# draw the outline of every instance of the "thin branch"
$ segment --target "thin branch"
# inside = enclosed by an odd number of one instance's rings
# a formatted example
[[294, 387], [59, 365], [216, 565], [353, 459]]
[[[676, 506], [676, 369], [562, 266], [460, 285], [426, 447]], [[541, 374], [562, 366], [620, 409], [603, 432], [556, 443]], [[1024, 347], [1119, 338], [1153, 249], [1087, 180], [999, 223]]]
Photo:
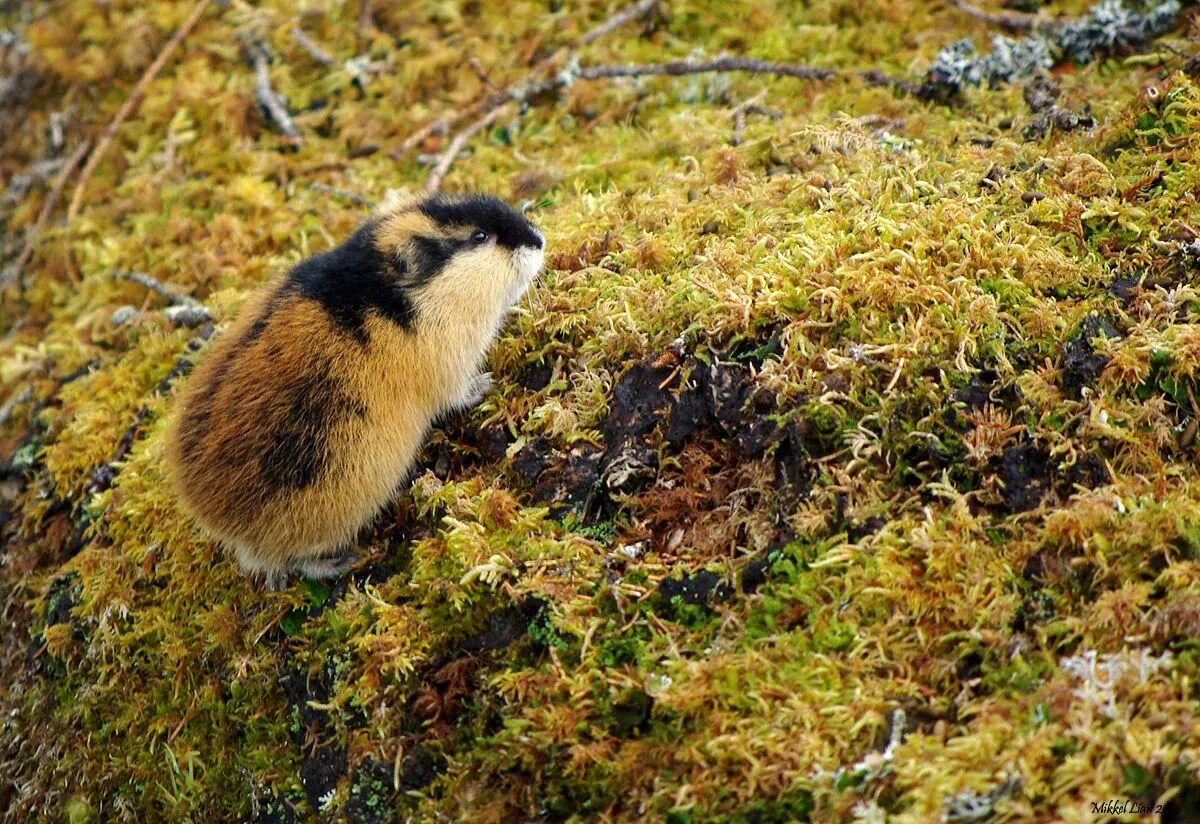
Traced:
[[791, 77], [805, 80], [826, 81], [848, 76], [857, 77], [869, 85], [888, 87], [912, 93], [917, 84], [893, 78], [879, 71], [862, 71], [846, 75], [834, 69], [765, 61], [741, 56], [726, 56], [707, 60], [684, 60], [644, 64], [602, 64], [568, 69], [546, 78], [530, 79], [508, 87], [499, 95], [488, 98], [496, 102], [494, 106], [485, 106], [483, 115], [457, 134], [440, 157], [425, 186], [432, 192], [438, 189], [454, 160], [473, 136], [496, 120], [502, 107], [511, 102], [524, 103], [540, 95], [569, 85], [577, 80], [598, 80], [619, 77], [660, 76], [677, 76], [713, 72], [743, 72]]
[[778, 120], [784, 117], [784, 112], [778, 109], [763, 106], [755, 104], [747, 107], [746, 113], [758, 115], [766, 117], [771, 120]]
[[316, 62], [326, 67], [333, 66], [337, 61], [332, 55], [316, 43], [298, 26], [294, 26], [291, 30], [292, 37]]
[[[591, 81], [619, 77], [659, 76], [678, 76], [714, 72], [745, 72], [753, 74], [765, 74], [817, 81], [825, 81], [855, 77], [868, 85], [884, 87], [911, 93], [920, 85], [914, 82], [893, 77], [877, 70], [863, 70], [847, 73], [835, 69], [797, 64], [771, 62], [740, 56], [725, 56], [707, 60], [684, 60], [644, 64], [601, 64], [579, 68], [573, 77], [563, 76], [556, 79], [554, 86], [566, 85], [574, 79]], [[544, 92], [546, 88], [537, 88], [537, 92]]]
[[247, 54], [255, 70], [254, 88], [256, 99], [268, 117], [288, 139], [291, 144], [298, 145], [301, 141], [301, 135], [291, 118], [283, 98], [272, 88], [269, 71], [269, 56], [264, 46], [258, 42], [247, 42], [245, 46]]
[[1011, 33], [1024, 34], [1038, 28], [1047, 28], [1051, 26], [1049, 22], [1035, 15], [1016, 11], [990, 12], [979, 8], [963, 0], [950, 0], [951, 5], [968, 16], [1003, 29]]
[[0, 287], [15, 279], [24, 282], [23, 271], [31, 258], [36, 245], [49, 222], [50, 216], [57, 204], [68, 178], [82, 160], [92, 145], [90, 140], [85, 139], [76, 149], [61, 169], [48, 194], [36, 221], [28, 231], [22, 251], [11, 268], [0, 275]]
[[733, 118], [734, 124], [730, 144], [735, 147], [740, 145], [743, 138], [745, 123], [745, 110], [740, 107], [733, 112]]
[[341, 198], [357, 204], [373, 208], [376, 204], [373, 200], [360, 194], [335, 188], [319, 182], [312, 182], [309, 187], [310, 189], [332, 196]]
[[389, 156], [394, 160], [400, 160], [408, 153], [425, 141], [429, 136], [437, 132], [446, 130], [450, 125], [458, 119], [458, 115], [445, 115], [430, 122], [416, 131], [403, 141], [401, 145], [389, 151]]
[[[150, 407], [144, 405], [136, 413], [132, 423], [123, 434], [110, 461], [99, 466], [90, 476], [87, 488], [89, 494], [96, 494], [109, 489], [117, 477], [120, 469], [116, 464], [123, 460], [131, 450], [139, 434], [139, 430], [151, 413]], [[185, 354], [178, 359], [172, 369], [153, 391], [154, 396], [164, 396], [178, 378], [189, 373], [194, 366], [189, 355], [199, 349], [212, 335], [214, 331], [212, 324], [204, 324], [187, 345]]]
[[14, 393], [0, 408], [0, 426], [5, 425], [11, 417], [16, 408], [27, 401], [32, 397], [32, 386], [26, 385], [21, 389]]
[[638, 0], [640, 1], [618, 12], [583, 35], [578, 42], [577, 47], [587, 45], [603, 37], [632, 20], [649, 14], [657, 7], [660, 0]]
[[553, 79], [533, 83], [530, 78], [554, 64], [564, 52], [573, 52], [600, 39], [635, 18], [647, 14], [657, 6], [660, 0], [640, 0], [619, 11], [581, 36], [575, 45], [559, 47], [534, 65], [523, 80], [493, 92], [462, 111], [440, 116], [405, 139], [401, 145], [389, 151], [389, 157], [398, 161], [419, 145], [432, 134], [447, 130], [455, 124], [468, 118], [482, 116], [509, 101], [524, 101], [533, 96], [535, 91], [554, 88], [559, 84]]
[[173, 325], [190, 328], [194, 328], [210, 321], [212, 316], [207, 307], [200, 305], [176, 305], [165, 309], [164, 314]]
[[765, 87], [752, 97], [738, 105], [733, 111], [733, 133], [731, 139], [731, 145], [736, 146], [740, 145], [743, 139], [745, 124], [746, 112], [760, 110], [758, 106], [767, 93]]
[[113, 277], [135, 283], [165, 298], [173, 304], [193, 308], [204, 308], [202, 304], [191, 296], [178, 291], [145, 273], [130, 271], [113, 272]]
[[506, 104], [493, 109], [459, 132], [440, 156], [429, 176], [426, 183], [426, 187], [429, 192], [435, 192], [439, 189], [444, 178], [455, 159], [467, 144], [476, 134], [492, 125], [497, 119], [509, 109]]
[[[600, 64], [582, 67], [570, 64], [564, 69], [548, 76], [537, 76], [563, 48], [541, 62], [522, 80], [484, 98], [458, 115], [447, 115], [410, 137], [401, 148], [390, 153], [397, 159], [441, 125], [450, 125], [469, 115], [476, 115], [476, 120], [456, 134], [439, 158], [427, 181], [426, 188], [431, 192], [439, 189], [449, 168], [470, 139], [499, 118], [499, 112], [510, 103], [525, 103], [543, 94], [568, 86], [577, 80], [596, 80], [620, 77], [656, 76], [678, 76], [711, 72], [743, 72], [791, 77], [804, 80], [825, 81], [846, 77], [856, 77], [866, 84], [914, 93], [919, 84], [894, 78], [880, 71], [870, 70], [845, 73], [835, 69], [766, 61], [742, 56], [726, 56], [705, 60], [682, 60], [645, 64]], [[641, 0], [584, 35], [579, 44], [588, 43], [614, 30], [622, 23], [653, 9], [658, 4], [649, 0]]]
[[592, 80], [617, 77], [651, 76], [655, 75], [676, 76], [700, 73], [737, 71], [795, 77], [810, 80], [828, 80], [838, 76], [837, 70], [802, 65], [777, 63], [739, 56], [725, 56], [708, 60], [681, 60], [662, 63], [598, 65], [582, 67], [578, 70], [577, 78], [584, 80]]
[[78, 213], [86, 187], [95, 169], [106, 154], [120, 128], [127, 119], [135, 113], [143, 98], [150, 83], [154, 80], [177, 50], [186, 36], [196, 24], [209, 4], [209, 0], [198, 0], [187, 17], [172, 36], [158, 56], [139, 80], [123, 106], [106, 129], [81, 174], [67, 212], [67, 222], [72, 221]]
[[471, 57], [467, 62], [468, 65], [484, 85], [490, 88], [496, 88], [490, 80], [485, 69], [477, 57]]
[[27, 168], [24, 172], [13, 174], [4, 193], [0, 197], [0, 203], [7, 205], [14, 205], [20, 202], [35, 183], [40, 183], [52, 178], [60, 171], [67, 159], [63, 157], [57, 157], [36, 162]]
[[374, 18], [373, 0], [361, 0], [360, 12], [357, 27], [360, 33], [367, 29], [373, 29], [377, 28]]
[[1160, 44], [1169, 52], [1173, 55], [1182, 59], [1184, 63], [1183, 70], [1188, 74], [1195, 75], [1200, 67], [1200, 54], [1187, 53], [1165, 41]]

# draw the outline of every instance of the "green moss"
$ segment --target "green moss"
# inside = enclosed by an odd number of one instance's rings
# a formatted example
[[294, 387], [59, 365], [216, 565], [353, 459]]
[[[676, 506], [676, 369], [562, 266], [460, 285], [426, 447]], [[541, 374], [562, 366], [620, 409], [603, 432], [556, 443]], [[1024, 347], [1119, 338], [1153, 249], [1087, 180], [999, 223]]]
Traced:
[[[260, 592], [178, 510], [163, 472], [164, 378], [205, 353], [161, 315], [162, 300], [110, 274], [143, 270], [206, 303], [220, 330], [270, 274], [345, 238], [364, 209], [310, 187], [315, 182], [378, 199], [388, 187], [418, 188], [449, 135], [435, 134], [398, 161], [388, 154], [417, 127], [524, 76], [527, 64], [604, 20], [610, 5], [556, 6], [518, 0], [501, 4], [374, 4], [375, 27], [358, 27], [358, 3], [299, 13], [288, 3], [212, 5], [98, 164], [74, 220], [62, 220], [74, 176], [26, 271], [27, 291], [0, 299], [0, 402], [31, 388], [0, 429], [0, 594], [8, 621], [0, 664], [0, 770], [15, 778], [6, 815], [68, 821], [315, 816], [314, 804], [345, 820], [432, 819], [494, 821], [541, 817], [715, 821], [844, 820], [879, 809], [904, 822], [936, 819], [954, 798], [993, 793], [999, 816], [1066, 818], [1111, 793], [1196, 795], [1195, 622], [1200, 495], [1190, 431], [1200, 366], [1193, 286], [1200, 92], [1182, 62], [1109, 61], [1054, 75], [1068, 108], [1089, 104], [1098, 128], [1023, 140], [1031, 115], [1019, 85], [969, 89], [951, 106], [861, 84], [731, 75], [574, 84], [480, 134], [453, 166], [446, 186], [526, 199], [549, 240], [547, 271], [488, 356], [498, 387], [485, 406], [434, 436], [451, 469], [422, 472], [362, 542], [364, 564], [344, 586], [302, 582], [281, 593]], [[742, 5], [680, 0], [645, 33], [634, 22], [583, 49], [583, 62], [635, 62], [724, 52], [913, 76], [949, 41], [991, 32], [951, 4], [823, 2]], [[65, 116], [66, 151], [103, 131], [188, 8], [162, 2], [0, 12], [0, 25], [22, 37], [42, 86], [2, 117], [6, 178], [56, 154], [52, 124]], [[659, 464], [653, 479], [604, 498], [599, 513], [562, 513], [521, 475], [530, 450], [559, 451], [603, 442], [622, 374], [680, 340], [685, 354], [665, 405], [721, 351], [774, 400], [701, 423], [685, 445], [639, 434]], [[237, 39], [261, 37], [304, 140], [289, 148], [260, 116]], [[1091, 343], [1103, 366], [1078, 396], [1064, 391], [1064, 349], [1090, 314], [1108, 317], [1119, 335]], [[0, 210], [0, 226], [17, 239], [36, 221], [49, 187], [40, 181]], [[706, 572], [729, 587], [719, 600], [661, 599], [660, 585]], [[748, 112], [741, 145], [731, 146], [733, 108], [759, 92], [780, 117]], [[508, 434], [508, 456], [485, 462], [472, 438], [487, 426]], [[1115, 670], [1110, 700], [1080, 667], [1095, 652]], [[337, 59], [325, 68], [290, 34], [297, 25]], [[737, 436], [754, 423], [773, 435], [759, 452]], [[120, 328], [108, 321], [118, 306], [146, 308]], [[358, 79], [343, 61], [360, 55], [377, 65]], [[1086, 2], [1053, 3], [1049, 15], [1078, 14]], [[1137, 666], [1140, 655], [1171, 657], [1157, 669]], [[111, 487], [93, 480], [111, 463]]]

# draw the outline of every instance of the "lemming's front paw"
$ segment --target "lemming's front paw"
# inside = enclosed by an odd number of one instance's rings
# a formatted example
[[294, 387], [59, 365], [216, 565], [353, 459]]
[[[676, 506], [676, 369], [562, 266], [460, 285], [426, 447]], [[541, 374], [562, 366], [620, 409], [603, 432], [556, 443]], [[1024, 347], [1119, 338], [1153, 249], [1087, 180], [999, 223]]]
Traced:
[[491, 372], [483, 372], [474, 376], [463, 395], [458, 406], [462, 409], [473, 407], [481, 402], [485, 396], [494, 386], [493, 378]]

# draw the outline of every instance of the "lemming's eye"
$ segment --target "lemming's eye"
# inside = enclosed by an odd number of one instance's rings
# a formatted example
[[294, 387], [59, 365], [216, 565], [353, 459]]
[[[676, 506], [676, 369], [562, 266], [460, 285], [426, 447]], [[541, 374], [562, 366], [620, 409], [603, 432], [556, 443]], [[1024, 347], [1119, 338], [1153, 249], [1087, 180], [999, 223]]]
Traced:
[[471, 240], [476, 243], [481, 243], [485, 242], [489, 238], [488, 233], [482, 230], [477, 230], [471, 235]]

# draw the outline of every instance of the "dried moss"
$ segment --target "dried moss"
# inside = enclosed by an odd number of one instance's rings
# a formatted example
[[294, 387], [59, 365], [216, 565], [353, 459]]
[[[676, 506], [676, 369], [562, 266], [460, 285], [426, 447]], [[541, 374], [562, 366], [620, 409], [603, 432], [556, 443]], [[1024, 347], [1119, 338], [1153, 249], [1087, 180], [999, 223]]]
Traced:
[[[206, 303], [219, 330], [270, 273], [339, 242], [364, 210], [312, 183], [377, 199], [389, 187], [420, 187], [440, 133], [396, 161], [387, 154], [419, 126], [525, 74], [527, 63], [576, 38], [613, 9], [523, 2], [376, 4], [373, 26], [359, 27], [357, 3], [317, 12], [279, 3], [214, 5], [161, 74], [92, 177], [75, 220], [53, 219], [26, 270], [27, 291], [0, 301], [0, 403], [16, 399], [0, 427], [0, 596], [6, 621], [0, 672], [0, 805], [9, 820], [510, 820], [831, 821], [887, 815], [897, 820], [1079, 818], [1115, 792], [1184, 809], [1196, 799], [1200, 501], [1196, 448], [1200, 305], [1195, 288], [1200, 90], [1192, 60], [1165, 51], [1062, 68], [1037, 88], [964, 86], [951, 106], [850, 80], [821, 83], [733, 75], [581, 82], [494, 125], [453, 167], [447, 184], [528, 199], [549, 240], [547, 272], [490, 355], [498, 387], [482, 407], [439, 428], [409, 489], [361, 541], [365, 563], [343, 582], [261, 593], [179, 514], [162, 472], [162, 423], [176, 385], [205, 344], [158, 312], [161, 301], [111, 273], [143, 271]], [[36, 169], [102, 131], [188, 9], [172, 3], [32, 4], [0, 12], [5, 65], [22, 71], [0, 123], [0, 166], [15, 196], [0, 201], [0, 262], [15, 258], [54, 181]], [[585, 62], [631, 62], [728, 53], [921, 78], [950, 43], [991, 32], [944, 2], [732, 4], [679, 0], [649, 24], [632, 23], [584, 50]], [[238, 38], [260, 38], [303, 141], [294, 147], [259, 112]], [[779, 118], [749, 111], [740, 145], [732, 146], [732, 109], [762, 90]], [[336, 60], [324, 67], [290, 33], [298, 25]], [[147, 309], [114, 327], [111, 313], [125, 305]], [[1070, 1], [1050, 11], [1077, 16], [1087, 5]]]

